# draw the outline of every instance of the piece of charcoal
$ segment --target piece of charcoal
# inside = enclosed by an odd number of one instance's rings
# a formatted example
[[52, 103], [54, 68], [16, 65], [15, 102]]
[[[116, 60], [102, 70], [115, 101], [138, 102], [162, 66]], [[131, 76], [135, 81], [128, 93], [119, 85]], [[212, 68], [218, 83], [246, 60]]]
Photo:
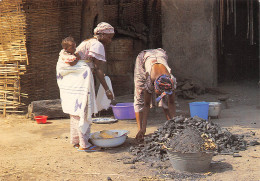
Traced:
[[254, 137], [256, 133], [252, 131], [251, 130], [251, 133]]
[[125, 161], [122, 163], [127, 164], [135, 164], [135, 160], [133, 159], [131, 160]]
[[150, 163], [149, 166], [152, 167], [154, 166], [154, 163]]
[[129, 168], [131, 169], [135, 169], [137, 168], [133, 165]]
[[[142, 160], [145, 156], [146, 155], [140, 155], [138, 158], [137, 156], [138, 160]], [[136, 162], [133, 160], [134, 163], [133, 164]]]
[[242, 155], [235, 153], [234, 152], [233, 157], [242, 157]]
[[250, 141], [249, 145], [252, 146], [259, 145], [260, 143], [258, 141], [254, 140], [252, 141]]
[[182, 123], [183, 122], [185, 118], [183, 117], [179, 117], [175, 119], [174, 122], [177, 123]]
[[134, 150], [135, 150], [134, 146], [130, 146], [129, 150], [130, 152]]
[[156, 147], [153, 147], [148, 150], [146, 151], [151, 152], [156, 150]]
[[235, 153], [233, 152], [222, 152], [219, 154], [224, 155], [233, 155]]
[[198, 126], [202, 123], [198, 122], [194, 125], [197, 126]]

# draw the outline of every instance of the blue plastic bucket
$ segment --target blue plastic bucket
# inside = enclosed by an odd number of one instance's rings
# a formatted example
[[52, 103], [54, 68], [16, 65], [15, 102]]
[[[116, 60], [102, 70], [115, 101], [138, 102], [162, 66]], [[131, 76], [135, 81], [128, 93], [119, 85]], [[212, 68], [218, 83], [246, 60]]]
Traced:
[[123, 120], [129, 119], [133, 119], [137, 118], [135, 116], [134, 107], [133, 103], [117, 103], [115, 106], [111, 106], [113, 111], [114, 116], [116, 119]]
[[203, 119], [208, 120], [208, 119], [209, 103], [207, 102], [191, 102], [193, 103], [189, 103], [191, 117], [197, 116]]

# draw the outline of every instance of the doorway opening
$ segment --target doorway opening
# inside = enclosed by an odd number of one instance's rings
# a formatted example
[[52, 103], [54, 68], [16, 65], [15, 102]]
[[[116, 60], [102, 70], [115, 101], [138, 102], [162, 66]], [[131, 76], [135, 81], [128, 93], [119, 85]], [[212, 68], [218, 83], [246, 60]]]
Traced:
[[218, 0], [218, 7], [217, 11], [218, 15], [218, 70], [218, 83], [228, 82], [235, 81], [233, 82], [244, 81], [259, 81], [259, 4], [258, 0]]

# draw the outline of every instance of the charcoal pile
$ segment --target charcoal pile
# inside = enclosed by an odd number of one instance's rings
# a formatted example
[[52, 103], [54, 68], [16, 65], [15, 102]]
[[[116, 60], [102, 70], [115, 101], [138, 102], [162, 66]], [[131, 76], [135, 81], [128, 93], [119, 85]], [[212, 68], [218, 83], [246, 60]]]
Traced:
[[187, 129], [184, 129], [183, 132], [182, 132], [166, 143], [167, 150], [168, 149], [170, 149], [175, 152], [186, 153], [196, 153], [201, 152], [203, 151], [203, 147], [204, 141], [202, 137], [201, 138], [201, 133], [196, 129], [193, 127], [187, 127]]
[[171, 138], [176, 138], [177, 140], [177, 135], [179, 135], [188, 127], [192, 127], [196, 129], [200, 132], [200, 135], [205, 135], [209, 139], [216, 144], [216, 153], [223, 154], [228, 154], [232, 155], [239, 152], [239, 151], [243, 151], [247, 149], [247, 143], [244, 139], [244, 135], [235, 135], [231, 133], [226, 129], [222, 128], [218, 125], [213, 123], [209, 123], [205, 120], [200, 118], [196, 116], [192, 118], [186, 118], [182, 116], [178, 116], [170, 120], [166, 121], [163, 126], [159, 128], [153, 133], [145, 137], [144, 143], [137, 146], [131, 146], [129, 150], [130, 153], [135, 156], [135, 162], [140, 160], [144, 161], [159, 160], [163, 161], [168, 160], [167, 155], [165, 149], [163, 149], [162, 145], [167, 145], [170, 140], [174, 140]]

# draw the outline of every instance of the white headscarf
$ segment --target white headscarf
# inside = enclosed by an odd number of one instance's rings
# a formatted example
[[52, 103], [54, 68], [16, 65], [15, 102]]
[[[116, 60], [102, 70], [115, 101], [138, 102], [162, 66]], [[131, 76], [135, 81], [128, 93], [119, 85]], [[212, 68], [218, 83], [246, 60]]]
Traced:
[[105, 22], [101, 22], [101, 24], [100, 22], [94, 30], [94, 34], [104, 33], [109, 34], [114, 33], [114, 28], [109, 24]]

